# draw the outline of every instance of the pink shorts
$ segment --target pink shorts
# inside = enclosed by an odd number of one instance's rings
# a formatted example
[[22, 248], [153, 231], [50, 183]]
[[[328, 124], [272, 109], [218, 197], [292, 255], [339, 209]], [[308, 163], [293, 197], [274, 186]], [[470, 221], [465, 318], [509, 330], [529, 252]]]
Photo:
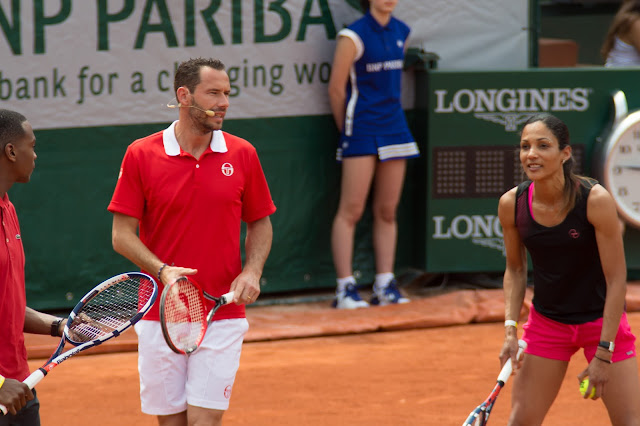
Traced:
[[[572, 355], [583, 347], [585, 357], [589, 363], [595, 355], [601, 334], [603, 319], [600, 318], [594, 321], [581, 324], [565, 324], [550, 319], [537, 312], [531, 304], [528, 320], [524, 327], [523, 339], [528, 343], [526, 353], [554, 360], [569, 361]], [[612, 359], [613, 363], [636, 356], [635, 337], [631, 331], [626, 313], [623, 313], [615, 340], [615, 349]]]

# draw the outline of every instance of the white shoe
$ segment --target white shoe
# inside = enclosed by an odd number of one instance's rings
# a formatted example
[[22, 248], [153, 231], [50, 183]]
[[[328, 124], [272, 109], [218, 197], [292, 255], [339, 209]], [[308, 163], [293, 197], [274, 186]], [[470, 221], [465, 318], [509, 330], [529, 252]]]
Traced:
[[358, 293], [357, 289], [355, 284], [348, 284], [343, 291], [337, 291], [336, 296], [333, 303], [333, 307], [340, 309], [352, 309], [365, 308], [369, 307], [369, 303], [363, 300]]
[[397, 286], [397, 282], [394, 277], [385, 287], [379, 288], [375, 285], [373, 286], [374, 294], [372, 297], [371, 302], [372, 305], [380, 305], [380, 306], [392, 304], [402, 304], [409, 303], [411, 300], [403, 296], [400, 292]]

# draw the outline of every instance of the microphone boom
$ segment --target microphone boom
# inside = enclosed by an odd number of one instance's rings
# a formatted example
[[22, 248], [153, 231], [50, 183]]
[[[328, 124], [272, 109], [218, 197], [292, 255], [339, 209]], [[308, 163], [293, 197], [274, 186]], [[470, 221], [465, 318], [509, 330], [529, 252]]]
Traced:
[[213, 117], [216, 115], [216, 112], [211, 110], [206, 110], [192, 105], [184, 106], [179, 103], [176, 105], [169, 103], [167, 105], [168, 108], [194, 108], [203, 112], [208, 116]]

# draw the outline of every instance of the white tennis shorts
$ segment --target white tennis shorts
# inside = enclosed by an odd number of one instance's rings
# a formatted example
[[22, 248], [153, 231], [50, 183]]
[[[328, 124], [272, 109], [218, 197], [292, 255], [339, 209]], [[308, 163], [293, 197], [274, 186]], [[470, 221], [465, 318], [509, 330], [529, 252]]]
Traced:
[[159, 321], [139, 321], [134, 327], [138, 335], [138, 365], [140, 384], [141, 409], [143, 413], [154, 415], [171, 415], [185, 411], [189, 405], [211, 409], [224, 410], [228, 409], [231, 392], [239, 365], [243, 339], [248, 329], [248, 323], [245, 318], [214, 321], [209, 326], [201, 346], [189, 356], [174, 353], [165, 342]]

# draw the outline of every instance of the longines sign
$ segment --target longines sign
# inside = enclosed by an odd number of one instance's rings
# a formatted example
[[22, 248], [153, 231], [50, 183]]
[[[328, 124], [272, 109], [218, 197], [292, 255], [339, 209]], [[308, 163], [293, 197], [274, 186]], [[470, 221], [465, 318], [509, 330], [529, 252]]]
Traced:
[[499, 220], [496, 215], [470, 215], [460, 214], [449, 220], [446, 216], [436, 216], [432, 217], [434, 225], [433, 239], [448, 240], [454, 239], [459, 240], [468, 240], [473, 244], [498, 250], [504, 254], [504, 250], [503, 235]]
[[590, 106], [589, 96], [592, 92], [592, 88], [582, 87], [555, 87], [551, 88], [520, 88], [460, 89], [452, 93], [446, 89], [434, 90], [436, 102], [434, 112], [438, 114], [457, 113], [467, 114], [472, 112], [474, 117], [503, 125], [506, 131], [513, 132], [533, 114], [543, 112], [586, 111]]

